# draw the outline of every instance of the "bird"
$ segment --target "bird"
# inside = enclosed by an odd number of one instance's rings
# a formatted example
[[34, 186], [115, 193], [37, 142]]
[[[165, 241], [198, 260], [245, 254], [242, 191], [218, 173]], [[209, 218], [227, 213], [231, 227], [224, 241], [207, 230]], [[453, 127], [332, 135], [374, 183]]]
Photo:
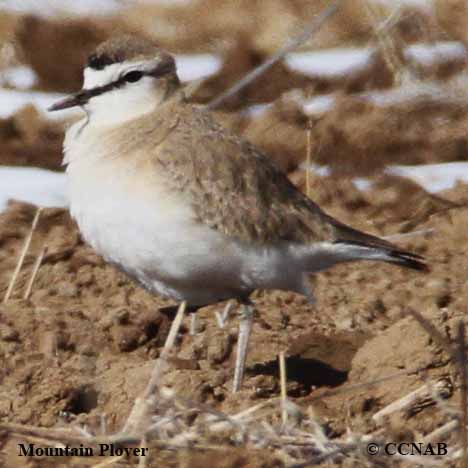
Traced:
[[85, 241], [108, 262], [123, 272], [151, 293], [186, 303], [191, 310], [228, 300], [236, 300], [242, 306], [233, 390], [238, 391], [241, 387], [253, 315], [251, 295], [257, 289], [290, 291], [314, 299], [308, 279], [310, 275], [341, 263], [365, 260], [384, 262], [419, 271], [429, 271], [423, 256], [402, 249], [383, 239], [357, 230], [333, 218], [303, 193], [254, 145], [222, 126], [207, 106], [190, 103], [179, 80], [174, 57], [151, 40], [133, 35], [118, 35], [97, 46], [84, 67], [83, 89], [51, 105], [50, 112], [79, 106], [84, 112], [83, 118], [69, 127], [64, 140], [64, 164], [68, 175], [70, 211]]

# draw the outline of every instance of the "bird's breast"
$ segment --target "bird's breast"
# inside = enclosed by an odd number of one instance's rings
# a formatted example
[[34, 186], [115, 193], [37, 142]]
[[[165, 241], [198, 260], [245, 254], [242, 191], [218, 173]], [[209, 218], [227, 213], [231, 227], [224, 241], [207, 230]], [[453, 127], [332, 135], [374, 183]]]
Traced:
[[300, 291], [302, 287], [302, 272], [293, 265], [291, 272], [285, 272], [284, 265], [289, 263], [283, 259], [290, 254], [281, 246], [271, 246], [247, 245], [205, 224], [195, 216], [191, 202], [181, 191], [171, 190], [165, 183], [164, 174], [135, 154], [112, 153], [112, 147], [108, 145], [109, 150], [99, 144], [89, 145], [77, 141], [67, 147], [70, 156], [68, 165], [70, 209], [85, 240], [108, 261], [118, 266], [151, 290], [194, 304], [204, 304], [228, 298], [242, 296], [256, 288], [273, 288]]
[[167, 192], [158, 177], [142, 172], [132, 163], [94, 161], [93, 165], [83, 159], [74, 159], [67, 169], [69, 177], [70, 210], [86, 242], [108, 261], [118, 266], [150, 289], [180, 299], [188, 299], [195, 303], [209, 302], [226, 296], [231, 297], [232, 289], [242, 288], [240, 274], [243, 259], [237, 244], [218, 232], [196, 221], [189, 201], [181, 197], [180, 193]]
[[165, 191], [155, 178], [139, 172], [138, 167], [116, 160], [109, 162], [98, 161], [93, 164], [82, 161], [75, 161], [68, 166], [70, 207], [71, 214], [75, 219], [84, 238], [93, 248], [110, 261], [131, 266], [135, 263], [140, 268], [144, 267], [145, 259], [155, 256], [155, 251], [166, 250], [170, 241], [178, 231], [186, 229], [190, 225], [192, 217], [190, 206], [181, 199]]

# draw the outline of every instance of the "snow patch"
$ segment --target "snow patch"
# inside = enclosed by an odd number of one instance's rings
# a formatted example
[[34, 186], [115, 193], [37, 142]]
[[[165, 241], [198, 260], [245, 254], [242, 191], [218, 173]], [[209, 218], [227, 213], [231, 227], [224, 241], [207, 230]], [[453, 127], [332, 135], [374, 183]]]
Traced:
[[60, 15], [94, 15], [115, 13], [128, 3], [117, 0], [26, 0], [2, 0], [0, 9], [13, 12], [25, 14], [33, 14], [45, 17], [50, 17]]
[[308, 100], [303, 103], [303, 108], [304, 112], [308, 115], [320, 115], [325, 113], [331, 110], [334, 105], [336, 100], [336, 96], [331, 94], [326, 95], [320, 95], [315, 97]]
[[376, 3], [386, 6], [391, 9], [405, 7], [412, 7], [420, 9], [429, 12], [433, 9], [434, 5], [434, 0], [372, 0]]
[[[340, 78], [363, 70], [369, 63], [375, 48], [332, 48], [330, 49], [292, 53], [285, 56], [285, 62], [288, 68], [313, 78], [316, 77], [325, 79]], [[413, 44], [405, 49], [404, 54], [407, 59], [423, 66], [431, 66], [436, 64], [459, 59], [467, 58], [467, 49], [463, 43], [455, 41], [439, 41], [441, 42]]]
[[7, 207], [8, 200], [13, 199], [35, 204], [39, 206], [52, 207], [66, 207], [68, 204], [66, 193], [66, 174], [36, 168], [24, 167], [0, 167], [0, 211], [2, 211]]
[[51, 113], [47, 112], [47, 108], [57, 101], [63, 98], [66, 95], [55, 93], [51, 93], [31, 91], [23, 91], [0, 88], [0, 102], [3, 104], [0, 107], [0, 118], [7, 118], [11, 116], [24, 106], [31, 104], [35, 106], [35, 107], [49, 118], [60, 120], [74, 116], [76, 116], [79, 110], [73, 109], [68, 110], [58, 113]]
[[372, 51], [370, 48], [337, 48], [333, 49], [321, 50], [307, 52], [290, 53], [285, 58], [286, 65], [291, 69], [312, 77], [319, 76], [325, 78], [341, 77], [357, 70], [364, 68], [369, 62]]
[[[402, 165], [393, 165], [385, 169], [385, 173], [407, 178], [418, 184], [430, 193], [436, 193], [453, 188], [457, 182], [461, 182], [468, 183], [468, 162], [450, 162], [446, 163], [408, 166]], [[304, 164], [302, 166], [306, 171], [308, 167], [311, 172], [320, 176], [326, 176], [331, 173], [330, 168], [326, 166], [320, 166], [313, 164], [308, 166]], [[358, 189], [364, 191], [371, 188], [372, 182], [366, 178], [354, 178], [353, 182]]]
[[218, 72], [222, 65], [222, 61], [220, 57], [210, 54], [176, 54], [175, 57], [178, 75], [181, 81], [186, 82], [205, 78]]
[[452, 188], [458, 181], [468, 183], [468, 162], [452, 162], [448, 163], [410, 166], [392, 166], [388, 168], [386, 172], [390, 174], [409, 178], [422, 186], [430, 193], [435, 193]]
[[415, 44], [407, 47], [404, 53], [405, 57], [409, 60], [418, 63], [419, 65], [429, 67], [441, 62], [445, 62], [467, 58], [467, 51], [466, 47], [463, 43], [455, 41], [449, 41], [445, 42], [437, 42], [433, 44]]
[[5, 69], [0, 72], [0, 87], [11, 87], [22, 90], [26, 90], [32, 88], [36, 84], [37, 80], [37, 76], [31, 68], [27, 66], [16, 66], [9, 68]]

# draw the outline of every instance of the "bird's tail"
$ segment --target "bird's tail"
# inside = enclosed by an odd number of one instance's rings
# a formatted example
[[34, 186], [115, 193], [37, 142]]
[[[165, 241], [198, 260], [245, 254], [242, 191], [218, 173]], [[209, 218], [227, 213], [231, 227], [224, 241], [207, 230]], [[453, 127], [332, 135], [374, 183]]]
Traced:
[[429, 271], [429, 268], [423, 256], [400, 249], [391, 243], [380, 238], [354, 229], [340, 223], [335, 223], [336, 237], [335, 244], [344, 250], [348, 250], [349, 255], [355, 257], [355, 259], [372, 260], [376, 260], [399, 265], [411, 269], [423, 272]]
[[429, 268], [423, 256], [399, 249], [391, 245], [380, 246], [372, 245], [362, 242], [346, 240], [339, 240], [334, 243], [340, 245], [348, 251], [349, 255], [357, 260], [376, 260], [399, 265], [411, 269], [423, 272], [428, 272]]

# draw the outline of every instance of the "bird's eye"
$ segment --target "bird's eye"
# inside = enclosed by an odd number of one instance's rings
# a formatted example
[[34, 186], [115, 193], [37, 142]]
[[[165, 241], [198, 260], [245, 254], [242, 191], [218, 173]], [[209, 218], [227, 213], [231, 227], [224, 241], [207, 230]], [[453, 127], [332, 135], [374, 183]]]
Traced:
[[138, 81], [142, 78], [143, 74], [141, 71], [130, 71], [124, 75], [124, 79], [126, 82], [133, 83]]

